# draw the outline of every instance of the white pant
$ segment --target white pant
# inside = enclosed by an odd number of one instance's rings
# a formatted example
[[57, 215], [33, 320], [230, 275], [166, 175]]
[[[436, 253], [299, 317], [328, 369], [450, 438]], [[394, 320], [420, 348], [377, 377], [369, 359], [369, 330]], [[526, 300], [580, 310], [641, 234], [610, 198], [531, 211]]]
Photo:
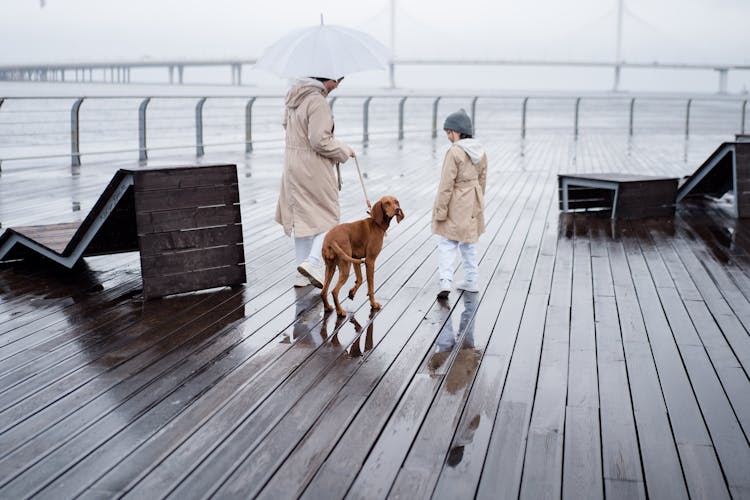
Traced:
[[468, 282], [476, 283], [478, 276], [478, 271], [476, 243], [458, 242], [441, 236], [438, 246], [439, 261], [438, 266], [439, 279], [453, 280], [454, 265], [458, 250], [460, 250], [465, 281]]
[[314, 236], [304, 237], [294, 237], [296, 264], [300, 265], [305, 259], [309, 260], [312, 264], [319, 266], [323, 264], [322, 255], [322, 247], [324, 238], [326, 233], [320, 233]]

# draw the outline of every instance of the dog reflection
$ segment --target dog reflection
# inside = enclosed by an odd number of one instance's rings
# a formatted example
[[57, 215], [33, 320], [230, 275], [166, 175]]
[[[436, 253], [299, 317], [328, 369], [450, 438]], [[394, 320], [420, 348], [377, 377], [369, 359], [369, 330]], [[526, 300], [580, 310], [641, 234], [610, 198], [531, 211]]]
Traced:
[[[340, 346], [340, 342], [338, 336], [340, 330], [346, 320], [346, 316], [342, 317], [337, 315], [335, 316], [334, 333], [330, 341], [331, 346], [336, 347]], [[328, 339], [328, 323], [332, 316], [329, 312], [325, 312], [323, 318], [323, 323], [321, 327], [320, 333], [320, 337], [324, 343]], [[355, 320], [352, 318], [353, 322]]]
[[373, 318], [375, 315], [375, 311], [371, 311], [369, 323], [367, 327], [364, 339], [364, 350], [361, 349], [362, 339], [361, 335], [362, 327], [353, 316], [351, 320], [354, 326], [355, 332], [359, 335], [350, 348], [349, 353], [350, 357], [358, 357], [371, 350], [373, 346], [373, 331], [374, 323]]

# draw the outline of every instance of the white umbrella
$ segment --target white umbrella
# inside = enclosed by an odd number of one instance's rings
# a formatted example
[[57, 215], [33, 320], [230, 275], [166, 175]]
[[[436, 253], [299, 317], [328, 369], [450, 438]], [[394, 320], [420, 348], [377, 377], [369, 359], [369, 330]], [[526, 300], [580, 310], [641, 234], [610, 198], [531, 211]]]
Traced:
[[320, 26], [304, 28], [290, 33], [266, 49], [256, 62], [255, 67], [272, 72], [282, 77], [318, 77], [336, 79], [356, 72], [385, 68], [389, 61], [389, 49], [373, 37], [363, 32], [335, 25], [323, 25], [322, 17]]

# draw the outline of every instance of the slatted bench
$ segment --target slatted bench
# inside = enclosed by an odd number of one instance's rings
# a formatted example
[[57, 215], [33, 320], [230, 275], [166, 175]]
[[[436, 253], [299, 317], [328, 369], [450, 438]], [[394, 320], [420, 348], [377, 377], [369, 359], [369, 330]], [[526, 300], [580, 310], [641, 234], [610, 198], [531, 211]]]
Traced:
[[629, 219], [648, 217], [670, 216], [674, 214], [676, 194], [678, 185], [678, 178], [672, 178], [616, 173], [601, 173], [597, 174], [558, 174], [559, 200], [561, 211], [610, 211], [612, 219], [618, 218]]
[[750, 138], [738, 133], [735, 141], [722, 143], [707, 159], [680, 187], [677, 194], [677, 202], [683, 201], [688, 198], [703, 197], [721, 198], [728, 193], [732, 194], [733, 212], [735, 217], [750, 217]]
[[0, 261], [11, 261], [39, 255], [72, 269], [80, 259], [87, 256], [136, 251], [140, 252], [144, 299], [148, 299], [183, 292], [244, 283], [246, 279], [238, 183], [236, 165], [208, 165], [200, 166], [147, 169], [119, 169], [85, 219], [79, 222], [8, 228], [0, 237]]

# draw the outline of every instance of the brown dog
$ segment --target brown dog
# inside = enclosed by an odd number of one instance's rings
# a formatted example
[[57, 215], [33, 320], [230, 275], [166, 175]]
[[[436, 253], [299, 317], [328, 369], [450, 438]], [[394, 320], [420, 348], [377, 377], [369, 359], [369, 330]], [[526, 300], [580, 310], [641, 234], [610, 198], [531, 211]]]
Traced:
[[404, 215], [396, 198], [391, 196], [384, 196], [372, 206], [369, 218], [350, 223], [339, 224], [330, 230], [326, 235], [323, 242], [322, 255], [325, 262], [325, 280], [321, 295], [326, 311], [334, 310], [326, 298], [336, 267], [339, 271], [338, 281], [332, 292], [338, 316], [346, 316], [346, 312], [341, 308], [338, 295], [343, 284], [347, 281], [352, 263], [354, 264], [356, 280], [348, 295], [351, 300], [362, 283], [360, 264], [365, 262], [370, 304], [373, 309], [379, 309], [380, 305], [374, 298], [374, 271], [375, 261], [382, 248], [383, 238], [394, 215], [399, 223], [403, 219]]

